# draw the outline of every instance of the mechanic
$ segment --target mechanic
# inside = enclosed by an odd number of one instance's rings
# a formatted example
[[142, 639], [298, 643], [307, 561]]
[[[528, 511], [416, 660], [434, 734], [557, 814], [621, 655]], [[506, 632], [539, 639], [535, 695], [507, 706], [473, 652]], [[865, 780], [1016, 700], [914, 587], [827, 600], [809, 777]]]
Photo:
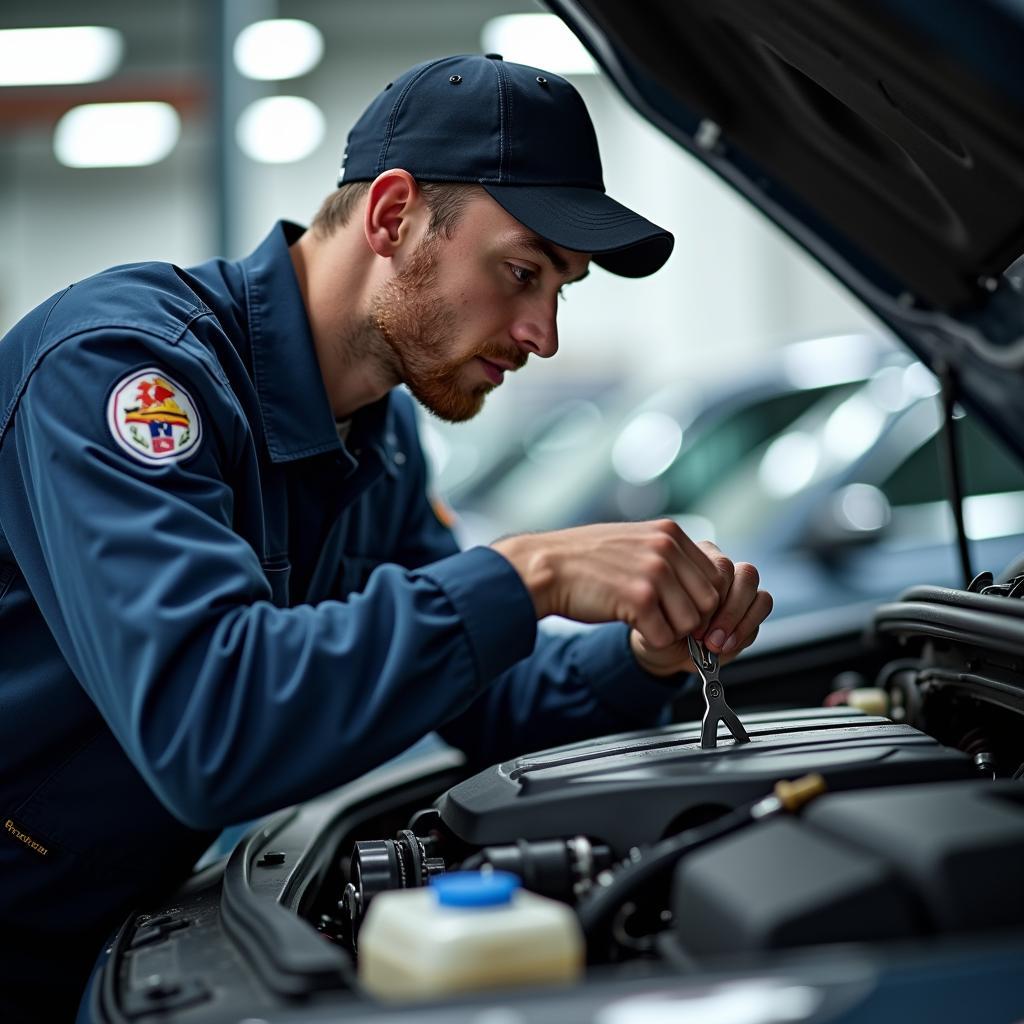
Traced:
[[[69, 287], [28, 314], [0, 343], [0, 878], [2, 1020], [69, 1018], [103, 941], [132, 907], [183, 878], [220, 828], [307, 799], [379, 765], [434, 729], [481, 767], [525, 750], [658, 723], [691, 667], [685, 637], [699, 635], [727, 661], [751, 642], [772, 604], [751, 565], [734, 564], [710, 543], [695, 544], [672, 521], [601, 525], [503, 539], [462, 553], [428, 497], [428, 475], [409, 391], [432, 413], [451, 422], [471, 418], [507, 373], [556, 353], [558, 292], [596, 265], [633, 278], [658, 270], [672, 250], [672, 235], [605, 196], [594, 128], [576, 90], [560, 77], [489, 56], [450, 57], [418, 66], [386, 86], [351, 131], [341, 180], [308, 229], [280, 222], [252, 255], [239, 261], [215, 260], [187, 270], [156, 262], [115, 267]], [[539, 634], [536, 621], [552, 613], [603, 626], [570, 637]]]

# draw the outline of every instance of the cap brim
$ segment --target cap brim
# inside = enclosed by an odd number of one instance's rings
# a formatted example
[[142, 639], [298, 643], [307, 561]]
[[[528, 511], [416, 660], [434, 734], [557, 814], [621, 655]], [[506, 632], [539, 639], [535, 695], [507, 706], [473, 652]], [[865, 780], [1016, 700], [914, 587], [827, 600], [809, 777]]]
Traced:
[[483, 188], [512, 216], [541, 237], [566, 249], [592, 254], [596, 264], [618, 275], [637, 278], [652, 274], [663, 266], [673, 249], [674, 238], [671, 233], [647, 220], [596, 189], [562, 186], [483, 184]]

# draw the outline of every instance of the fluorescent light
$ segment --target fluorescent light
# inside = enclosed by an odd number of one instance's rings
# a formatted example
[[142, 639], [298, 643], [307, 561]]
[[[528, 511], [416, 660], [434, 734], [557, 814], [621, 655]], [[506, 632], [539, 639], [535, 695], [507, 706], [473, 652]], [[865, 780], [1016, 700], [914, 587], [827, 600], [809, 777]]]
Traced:
[[941, 389], [937, 378], [926, 366], [919, 362], [915, 362], [906, 368], [904, 376], [904, 387], [910, 400], [935, 396]]
[[1010, 536], [1024, 531], [1024, 493], [1018, 491], [969, 496], [964, 499], [964, 516], [966, 534], [973, 540]]
[[880, 342], [868, 336], [854, 334], [812, 339], [791, 343], [781, 350], [781, 358], [784, 371], [795, 386], [802, 388], [816, 388], [865, 379], [871, 374], [885, 348]]
[[0, 86], [17, 86], [84, 83], [108, 78], [116, 69], [123, 54], [123, 39], [121, 33], [111, 28], [88, 26], [9, 29], [0, 30]]
[[682, 446], [683, 430], [674, 418], [662, 412], [649, 411], [640, 413], [631, 420], [621, 432], [614, 444], [611, 456], [614, 469], [620, 478], [631, 484], [643, 484], [660, 476], [675, 460]]
[[284, 163], [298, 161], [313, 152], [322, 141], [325, 131], [325, 118], [319, 107], [307, 99], [295, 96], [275, 96], [258, 100], [249, 105], [240, 115], [236, 129], [236, 137], [241, 150], [253, 160], [269, 163]]
[[305, 21], [296, 19], [271, 19], [250, 24], [240, 32], [235, 41], [233, 50], [235, 66], [242, 75], [256, 80], [281, 80], [300, 76], [311, 70], [321, 59], [324, 49], [323, 36], [317, 27]]
[[597, 74], [597, 65], [578, 39], [558, 17], [552, 14], [532, 13], [500, 16], [485, 23], [482, 34], [484, 52], [500, 53], [505, 59], [561, 74]]
[[887, 366], [875, 373], [869, 381], [867, 390], [871, 398], [879, 408], [889, 413], [898, 412], [911, 403], [914, 399], [905, 386], [905, 368], [898, 366]]
[[758, 475], [761, 485], [768, 494], [776, 498], [786, 498], [798, 492], [811, 482], [818, 468], [821, 454], [817, 440], [806, 432], [794, 430], [775, 439], [764, 452], [758, 467]]
[[871, 485], [856, 482], [847, 486], [840, 491], [834, 500], [838, 507], [838, 511], [846, 525], [855, 531], [870, 532], [879, 530], [888, 525], [891, 518], [891, 507], [881, 490]]
[[164, 102], [125, 102], [81, 105], [68, 111], [57, 124], [54, 136], [54, 150], [59, 162], [75, 168], [149, 165], [164, 159], [174, 148], [180, 133], [180, 119], [174, 107]]
[[831, 412], [825, 425], [823, 437], [824, 444], [830, 455], [845, 464], [853, 461], [867, 451], [879, 437], [886, 424], [886, 415], [870, 398], [859, 392], [846, 399]]

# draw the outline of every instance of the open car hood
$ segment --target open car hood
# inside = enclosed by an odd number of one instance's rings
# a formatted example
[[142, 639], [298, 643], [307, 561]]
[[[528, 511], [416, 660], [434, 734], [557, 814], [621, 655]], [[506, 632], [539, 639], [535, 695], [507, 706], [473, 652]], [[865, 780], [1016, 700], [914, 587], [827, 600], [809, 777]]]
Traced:
[[958, 397], [1024, 457], [1024, 301], [1019, 260], [1024, 249], [1024, 4], [1013, 0], [945, 0], [940, 5], [898, 0], [658, 0], [629, 4], [609, 0], [548, 0], [550, 7], [574, 30], [633, 107], [735, 187], [833, 272], [939, 375], [951, 375]]

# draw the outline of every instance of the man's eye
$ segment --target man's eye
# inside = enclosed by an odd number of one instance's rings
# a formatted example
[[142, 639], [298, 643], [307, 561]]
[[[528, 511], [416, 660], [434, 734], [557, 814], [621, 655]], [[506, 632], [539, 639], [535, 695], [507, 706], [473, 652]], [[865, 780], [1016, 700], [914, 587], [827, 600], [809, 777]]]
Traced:
[[513, 275], [520, 284], [529, 284], [535, 277], [535, 272], [521, 266], [509, 263], [508, 265]]

